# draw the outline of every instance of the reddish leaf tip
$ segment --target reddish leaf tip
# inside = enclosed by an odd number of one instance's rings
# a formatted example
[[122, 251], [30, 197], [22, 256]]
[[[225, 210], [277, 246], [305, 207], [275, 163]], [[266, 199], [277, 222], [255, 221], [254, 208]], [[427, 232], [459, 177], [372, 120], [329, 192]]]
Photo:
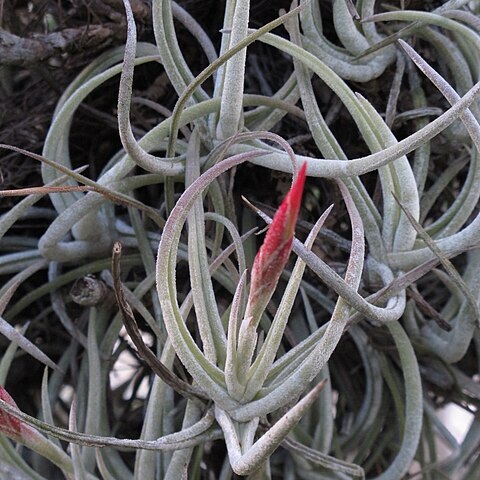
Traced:
[[300, 203], [302, 196], [303, 191], [306, 178], [307, 162], [304, 162], [301, 167], [289, 193], [293, 198], [298, 199], [298, 203]]
[[[22, 435], [22, 426], [20, 420], [19, 420], [8, 413], [6, 411], [0, 410], [0, 432], [9, 435], [15, 436]], [[10, 405], [18, 409], [17, 405], [13, 399], [3, 386], [0, 385], [0, 399], [4, 401]]]

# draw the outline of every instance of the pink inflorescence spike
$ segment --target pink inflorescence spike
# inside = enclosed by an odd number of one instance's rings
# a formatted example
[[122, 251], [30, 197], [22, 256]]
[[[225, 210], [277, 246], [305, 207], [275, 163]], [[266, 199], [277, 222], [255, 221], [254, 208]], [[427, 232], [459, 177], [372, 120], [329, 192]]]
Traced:
[[306, 175], [306, 162], [301, 167], [297, 178], [274, 216], [263, 243], [255, 258], [252, 270], [249, 304], [251, 309], [255, 310], [254, 305], [268, 297], [267, 303], [276, 286], [280, 276], [287, 262], [292, 246], [296, 223], [301, 202]]

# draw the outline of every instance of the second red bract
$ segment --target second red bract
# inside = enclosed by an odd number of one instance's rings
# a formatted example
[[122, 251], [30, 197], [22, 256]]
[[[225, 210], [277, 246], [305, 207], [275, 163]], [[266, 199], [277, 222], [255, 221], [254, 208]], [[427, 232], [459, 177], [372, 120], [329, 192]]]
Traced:
[[[22, 423], [16, 418], [5, 411], [0, 410], [0, 432], [12, 438], [17, 439], [22, 436]], [[0, 399], [12, 406], [18, 408], [15, 402], [3, 386], [0, 386]]]
[[255, 258], [252, 270], [250, 291], [248, 305], [248, 315], [256, 318], [263, 310], [270, 299], [286, 264], [291, 251], [297, 218], [301, 203], [306, 174], [306, 162], [301, 167], [297, 178], [274, 216], [263, 243]]

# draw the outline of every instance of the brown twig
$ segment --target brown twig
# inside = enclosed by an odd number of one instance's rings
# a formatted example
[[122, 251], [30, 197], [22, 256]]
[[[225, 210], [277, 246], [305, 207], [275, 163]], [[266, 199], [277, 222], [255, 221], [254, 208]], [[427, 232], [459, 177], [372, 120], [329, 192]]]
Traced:
[[162, 380], [180, 394], [198, 403], [200, 398], [207, 400], [209, 399], [198, 389], [182, 380], [169, 370], [152, 352], [145, 344], [139, 330], [132, 310], [126, 299], [122, 284], [120, 278], [120, 272], [121, 244], [115, 241], [112, 252], [112, 273], [114, 286], [114, 290], [118, 305], [122, 315], [123, 322], [127, 332], [138, 351], [139, 355]]
[[33, 187], [16, 189], [8, 190], [0, 190], [0, 197], [25, 196], [33, 194], [39, 194], [62, 193], [78, 191], [81, 192], [90, 191], [94, 191], [94, 187], [84, 186], [39, 186], [37, 187]]
[[415, 285], [411, 285], [407, 290], [407, 295], [414, 300], [421, 312], [434, 320], [440, 328], [446, 331], [451, 331], [452, 327], [440, 314], [437, 310], [428, 303], [419, 292]]
[[30, 38], [23, 38], [13, 34], [0, 28], [0, 65], [20, 66], [25, 67], [42, 62], [53, 56], [73, 51], [80, 51], [94, 48], [100, 45], [109, 44], [119, 29], [112, 24], [107, 26], [101, 25], [93, 25], [85, 27], [73, 28], [68, 28], [60, 31], [47, 34], [35, 34]]

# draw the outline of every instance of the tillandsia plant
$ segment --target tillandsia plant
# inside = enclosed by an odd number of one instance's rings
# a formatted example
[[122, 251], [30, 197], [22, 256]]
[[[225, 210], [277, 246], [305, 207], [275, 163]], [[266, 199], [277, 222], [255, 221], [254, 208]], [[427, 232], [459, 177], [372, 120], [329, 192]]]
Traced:
[[[455, 438], [437, 412], [451, 402], [474, 414], [480, 405], [479, 387], [480, 185], [479, 67], [479, 1], [450, 0], [437, 7], [427, 1], [420, 11], [369, 0], [317, 0], [257, 2], [226, 0], [221, 26], [203, 15], [216, 2], [153, 0], [150, 11], [137, 1], [92, 3], [94, 17], [118, 21], [127, 33], [125, 44], [101, 52], [65, 89], [58, 102], [40, 155], [9, 144], [0, 147], [41, 163], [42, 186], [1, 191], [1, 196], [26, 196], [0, 216], [0, 331], [4, 338], [0, 368], [0, 444], [0, 478], [51, 480], [58, 478], [121, 480], [190, 479], [330, 479], [477, 478], [480, 474], [480, 421], [473, 414], [462, 438]], [[78, 118], [90, 111], [118, 131], [118, 144], [108, 139], [109, 158], [102, 157], [105, 146], [94, 138], [88, 163], [75, 140]], [[137, 41], [135, 17], [143, 22], [142, 41]], [[134, 366], [120, 380], [116, 378], [126, 361]], [[109, 92], [118, 90], [118, 104], [108, 105]], [[4, 86], [15, 77], [0, 69]], [[93, 97], [105, 112], [87, 105]], [[41, 23], [52, 26], [51, 12]], [[256, 241], [268, 226], [259, 249]], [[18, 373], [30, 365], [32, 374]]]

